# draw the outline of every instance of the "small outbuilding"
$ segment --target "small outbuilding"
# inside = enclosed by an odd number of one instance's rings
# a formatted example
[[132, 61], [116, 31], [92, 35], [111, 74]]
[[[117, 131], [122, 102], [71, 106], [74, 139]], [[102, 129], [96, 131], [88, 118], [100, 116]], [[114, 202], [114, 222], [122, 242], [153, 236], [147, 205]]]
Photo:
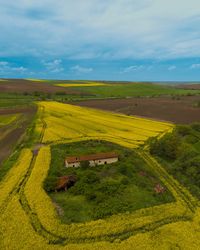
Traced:
[[88, 161], [90, 166], [94, 166], [99, 165], [109, 164], [117, 162], [119, 158], [118, 154], [114, 152], [107, 152], [105, 153], [100, 153], [87, 155], [81, 156], [75, 156], [67, 157], [65, 161], [65, 166], [68, 167], [80, 167], [81, 163], [81, 162]]
[[59, 177], [56, 185], [55, 191], [65, 191], [76, 183], [77, 179], [78, 178], [74, 175], [68, 175], [70, 176], [65, 176]]

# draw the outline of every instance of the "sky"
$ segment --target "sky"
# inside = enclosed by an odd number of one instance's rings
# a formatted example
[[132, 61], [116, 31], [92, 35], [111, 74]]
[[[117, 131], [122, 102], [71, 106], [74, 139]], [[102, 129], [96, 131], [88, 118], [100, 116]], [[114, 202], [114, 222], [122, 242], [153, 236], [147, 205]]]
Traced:
[[31, 78], [54, 79], [77, 79], [100, 80], [141, 81], [200, 81], [200, 0], [94, 0], [0, 0], [0, 78]]

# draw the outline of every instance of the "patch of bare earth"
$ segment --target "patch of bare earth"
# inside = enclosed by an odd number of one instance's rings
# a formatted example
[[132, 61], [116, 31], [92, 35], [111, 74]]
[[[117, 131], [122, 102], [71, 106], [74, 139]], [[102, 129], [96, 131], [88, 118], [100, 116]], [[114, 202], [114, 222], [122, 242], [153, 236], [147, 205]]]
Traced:
[[182, 89], [186, 89], [189, 90], [187, 89], [192, 90], [200, 90], [200, 84], [184, 84], [177, 86]]
[[0, 116], [3, 114], [12, 114], [21, 113], [22, 115], [18, 121], [17, 121], [13, 124], [9, 124], [7, 127], [0, 129], [0, 135], [3, 135], [4, 132], [6, 136], [2, 136], [2, 138], [0, 141], [0, 164], [6, 159], [7, 159], [12, 152], [15, 146], [22, 140], [24, 135], [25, 135], [26, 130], [31, 123], [37, 109], [36, 107], [27, 107], [29, 108], [9, 109], [0, 109]]
[[53, 203], [53, 204], [59, 216], [63, 216], [64, 215], [64, 211], [63, 210], [58, 204], [58, 202], [57, 204], [54, 200]]
[[188, 124], [194, 122], [200, 122], [200, 107], [195, 107], [195, 103], [200, 102], [200, 96], [185, 96], [178, 99], [172, 99], [172, 97], [143, 98], [114, 99], [98, 100], [92, 100], [77, 102], [73, 102], [73, 104], [81, 106], [117, 112], [129, 115], [133, 115], [162, 120], [180, 124]]

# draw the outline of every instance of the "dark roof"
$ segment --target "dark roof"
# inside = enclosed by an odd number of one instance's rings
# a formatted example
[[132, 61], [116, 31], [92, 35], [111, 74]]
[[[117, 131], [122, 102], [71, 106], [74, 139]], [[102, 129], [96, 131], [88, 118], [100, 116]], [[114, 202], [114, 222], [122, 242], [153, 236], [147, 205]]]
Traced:
[[114, 158], [118, 157], [118, 154], [114, 152], [109, 152], [105, 153], [100, 153], [87, 155], [81, 156], [75, 156], [67, 157], [66, 159], [67, 163], [74, 163], [84, 161], [96, 160], [105, 159]]

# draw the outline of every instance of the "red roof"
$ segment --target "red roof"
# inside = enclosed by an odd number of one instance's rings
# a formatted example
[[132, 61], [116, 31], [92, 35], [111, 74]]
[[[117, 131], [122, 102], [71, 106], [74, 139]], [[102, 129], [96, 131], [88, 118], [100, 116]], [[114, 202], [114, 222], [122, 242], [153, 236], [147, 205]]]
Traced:
[[81, 156], [75, 156], [67, 157], [66, 160], [67, 163], [74, 163], [84, 161], [98, 160], [102, 159], [117, 158], [118, 158], [118, 154], [114, 152], [109, 152], [105, 153], [100, 153], [87, 155]]

